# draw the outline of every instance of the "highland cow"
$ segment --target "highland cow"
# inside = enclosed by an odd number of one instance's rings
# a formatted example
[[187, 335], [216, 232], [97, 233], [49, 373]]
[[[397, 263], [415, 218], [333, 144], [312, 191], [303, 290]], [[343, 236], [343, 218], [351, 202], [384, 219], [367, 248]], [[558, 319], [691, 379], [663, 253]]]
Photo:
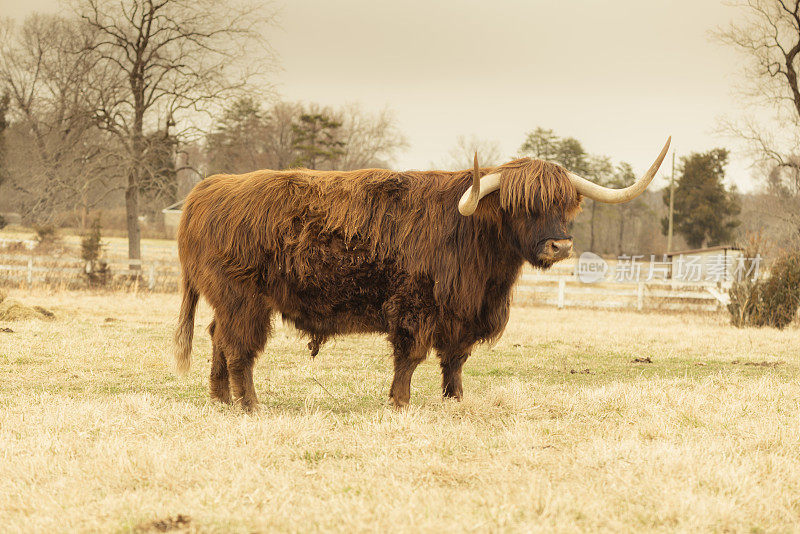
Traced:
[[195, 307], [201, 294], [215, 311], [210, 328], [213, 358], [209, 384], [212, 398], [225, 402], [237, 401], [247, 412], [258, 407], [252, 376], [254, 361], [272, 333], [272, 316], [277, 312], [308, 336], [312, 357], [330, 337], [352, 333], [376, 332], [386, 334], [394, 352], [394, 376], [388, 396], [398, 408], [409, 403], [411, 374], [433, 347], [440, 358], [443, 396], [462, 398], [462, 368], [475, 343], [497, 340], [508, 322], [511, 290], [525, 262], [543, 270], [571, 254], [572, 242], [568, 225], [579, 212], [582, 196], [609, 203], [624, 202], [646, 190], [668, 150], [669, 140], [653, 165], [633, 186], [620, 190], [605, 189], [550, 162], [526, 158], [491, 168], [476, 168], [459, 172], [397, 172], [375, 169], [342, 172], [299, 169], [283, 171], [262, 170], [242, 175], [215, 175], [200, 182], [186, 198], [178, 233], [183, 295], [176, 341], [176, 362], [180, 372], [189, 370]]

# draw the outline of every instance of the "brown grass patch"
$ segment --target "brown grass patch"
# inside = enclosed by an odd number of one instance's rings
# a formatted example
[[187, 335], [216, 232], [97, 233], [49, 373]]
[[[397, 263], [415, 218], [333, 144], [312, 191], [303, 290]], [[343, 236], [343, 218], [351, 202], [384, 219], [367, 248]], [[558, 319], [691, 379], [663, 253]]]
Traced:
[[[171, 343], [179, 296], [9, 290], [12, 298], [42, 305], [58, 314], [58, 321], [31, 320], [14, 323], [15, 335], [0, 335], [0, 515], [4, 532], [159, 532], [166, 528], [205, 532], [795, 532], [800, 514], [800, 330], [793, 324], [783, 330], [730, 327], [727, 316], [514, 308], [504, 337], [493, 346], [479, 346], [465, 365], [463, 402], [441, 400], [439, 363], [432, 353], [413, 376], [411, 406], [399, 413], [387, 405], [392, 372], [391, 348], [378, 336], [351, 336], [332, 341], [311, 361], [303, 339], [276, 319], [275, 334], [255, 368], [255, 384], [263, 407], [254, 416], [208, 401], [207, 385], [211, 347], [205, 327], [212, 317], [205, 303], [199, 309], [191, 373], [181, 379], [174, 376]], [[776, 366], [735, 364], [731, 362], [785, 362]], [[651, 358], [652, 364], [631, 364], [636, 357]]]
[[736, 365], [740, 365], [760, 367], [777, 367], [784, 364], [784, 361], [743, 361], [735, 360], [730, 363]]
[[187, 532], [191, 530], [191, 517], [179, 514], [178, 516], [154, 520], [137, 526], [132, 530], [136, 533], [169, 532]]
[[0, 321], [19, 321], [33, 319], [52, 319], [56, 316], [52, 312], [40, 306], [28, 306], [12, 298], [7, 298], [0, 302]]

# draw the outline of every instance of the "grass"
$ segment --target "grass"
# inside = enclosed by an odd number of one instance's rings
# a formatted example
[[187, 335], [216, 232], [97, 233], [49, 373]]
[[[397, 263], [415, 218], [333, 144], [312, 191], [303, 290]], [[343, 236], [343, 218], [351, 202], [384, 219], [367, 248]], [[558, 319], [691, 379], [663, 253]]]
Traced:
[[203, 329], [210, 319], [208, 307], [200, 306], [192, 372], [184, 379], [173, 375], [170, 346], [178, 296], [11, 291], [11, 297], [55, 311], [57, 320], [1, 323], [15, 332], [0, 334], [0, 515], [4, 532], [191, 530], [200, 532], [333, 531], [686, 531], [781, 532], [797, 530], [800, 513], [800, 333], [795, 325], [783, 331], [731, 328], [723, 316], [645, 314], [516, 307], [504, 338], [494, 347], [479, 347], [465, 366], [463, 403], [440, 400], [438, 365], [433, 355], [416, 371], [410, 408], [396, 413], [386, 401], [392, 371], [388, 345], [376, 336], [346, 337], [324, 346], [314, 362], [293, 330], [280, 326], [256, 368], [256, 385], [263, 407], [256, 417], [208, 401], [206, 385], [211, 345]]

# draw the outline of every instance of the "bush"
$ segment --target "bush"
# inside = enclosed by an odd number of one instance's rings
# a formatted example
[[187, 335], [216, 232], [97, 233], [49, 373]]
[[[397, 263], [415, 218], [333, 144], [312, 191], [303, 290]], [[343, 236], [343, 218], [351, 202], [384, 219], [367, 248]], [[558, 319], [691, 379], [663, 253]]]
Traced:
[[6, 227], [7, 225], [7, 223], [5, 219], [1, 214], [0, 216], [0, 229], [2, 229]]
[[728, 309], [731, 314], [733, 324], [738, 327], [749, 326], [769, 326], [781, 329], [788, 325], [796, 318], [800, 301], [800, 251], [789, 251], [779, 256], [772, 265], [769, 276], [766, 280], [744, 280], [735, 282], [731, 288]]
[[59, 239], [57, 231], [54, 225], [50, 224], [37, 225], [38, 224], [33, 227], [36, 233], [36, 239], [40, 244], [45, 243], [54, 242]]
[[60, 247], [61, 243], [61, 238], [59, 235], [55, 226], [51, 224], [45, 224], [41, 225], [34, 225], [34, 229], [36, 233], [37, 249], [42, 252], [49, 252], [56, 248]]
[[100, 217], [99, 215], [93, 219], [89, 230], [83, 237], [81, 241], [81, 255], [86, 264], [85, 274], [88, 280], [90, 286], [105, 286], [111, 278], [111, 271], [107, 264], [101, 257], [104, 245], [102, 242], [101, 225]]
[[99, 258], [102, 252], [103, 245], [101, 241], [101, 223], [100, 218], [98, 215], [92, 222], [88, 231], [84, 235], [81, 242], [81, 255], [82, 259], [88, 262], [94, 262]]

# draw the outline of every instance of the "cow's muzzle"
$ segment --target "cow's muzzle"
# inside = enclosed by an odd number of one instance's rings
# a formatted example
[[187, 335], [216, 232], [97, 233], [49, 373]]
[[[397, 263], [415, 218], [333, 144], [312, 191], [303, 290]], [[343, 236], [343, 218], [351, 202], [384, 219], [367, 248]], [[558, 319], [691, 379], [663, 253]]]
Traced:
[[572, 251], [573, 245], [572, 239], [550, 239], [545, 242], [539, 255], [539, 260], [551, 263], [565, 259], [569, 257]]

